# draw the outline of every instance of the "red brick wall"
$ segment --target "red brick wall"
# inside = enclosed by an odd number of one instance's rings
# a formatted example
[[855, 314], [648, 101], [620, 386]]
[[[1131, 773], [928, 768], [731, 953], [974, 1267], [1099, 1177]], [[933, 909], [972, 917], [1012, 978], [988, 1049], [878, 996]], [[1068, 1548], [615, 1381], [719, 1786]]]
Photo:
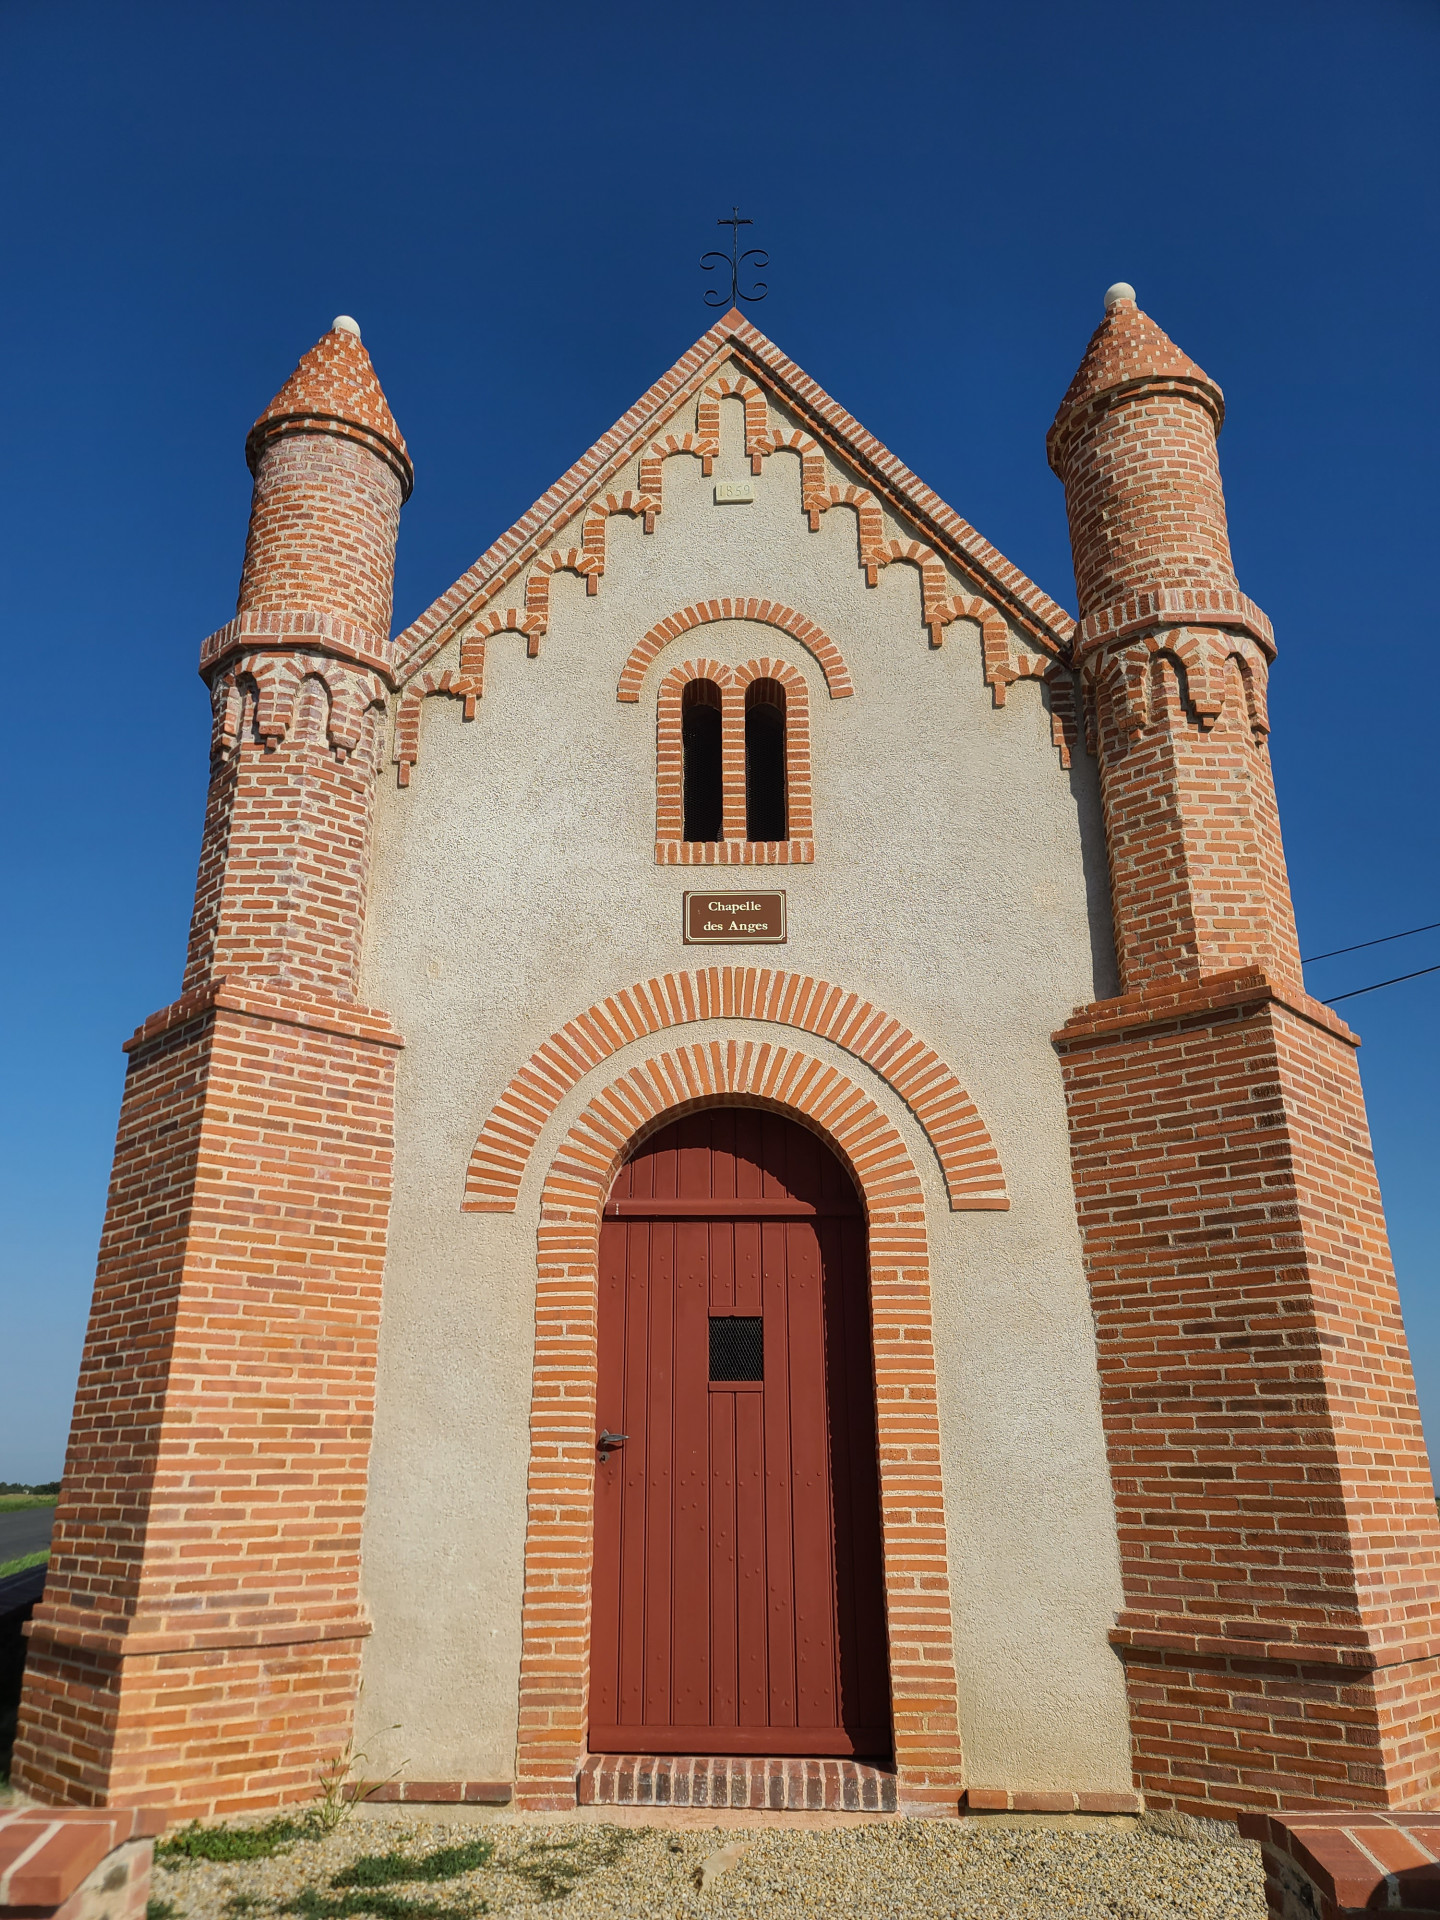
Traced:
[[[336, 752], [328, 738], [329, 689], [312, 675], [294, 685], [294, 672], [284, 675], [289, 701], [272, 718], [286, 730], [268, 746], [255, 741], [256, 699], [243, 695], [242, 749], [216, 760], [209, 799], [184, 991], [192, 990], [211, 978], [235, 976], [272, 981], [291, 991], [352, 998], [357, 984], [367, 895], [378, 738], [371, 730], [355, 753]], [[353, 684], [369, 678], [335, 662], [319, 662], [335, 682]]]
[[[1098, 739], [1116, 947], [1123, 987], [1129, 992], [1178, 974], [1197, 977], [1259, 963], [1297, 990], [1301, 983], [1300, 960], [1265, 734], [1256, 731], [1240, 670], [1228, 649], [1243, 642], [1184, 628], [1165, 633], [1152, 649], [1142, 640], [1095, 658], [1086, 676]], [[1193, 658], [1203, 650], [1215, 710], [1204, 727], [1196, 716], [1192, 689], [1201, 673], [1186, 662], [1181, 647]]]
[[15, 1780], [38, 1796], [87, 1803], [160, 1804], [186, 1815], [309, 1795], [317, 1766], [344, 1745], [365, 1622], [358, 1599], [359, 1547], [373, 1406], [373, 1375], [392, 1164], [393, 1042], [379, 1025], [312, 1008], [303, 1027], [281, 1002], [220, 994], [221, 1003], [139, 1041], [132, 1056], [46, 1593], [34, 1616]]
[[[1127, 1665], [1137, 1779], [1151, 1804], [1206, 1808], [1402, 1804], [1440, 1790], [1434, 1700], [1440, 1536], [1349, 1035], [1315, 1002], [1288, 1005], [1254, 972], [1177, 991], [1166, 1005], [1153, 993], [1085, 1009], [1059, 1034], [1070, 1110], [1075, 1181], [1097, 1325], [1103, 1410], [1119, 1524], [1125, 1603], [1115, 1637]], [[1399, 1690], [1401, 1729], [1388, 1730], [1381, 1696]]]

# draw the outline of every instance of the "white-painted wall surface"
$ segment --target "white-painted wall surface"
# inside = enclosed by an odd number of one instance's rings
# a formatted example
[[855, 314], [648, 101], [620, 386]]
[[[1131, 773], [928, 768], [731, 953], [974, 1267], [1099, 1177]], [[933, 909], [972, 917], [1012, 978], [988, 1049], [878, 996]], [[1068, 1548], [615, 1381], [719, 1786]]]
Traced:
[[[363, 995], [402, 1030], [395, 1185], [363, 1579], [375, 1629], [366, 1652], [361, 1734], [372, 1774], [402, 1764], [414, 1778], [508, 1777], [514, 1766], [539, 1191], [555, 1147], [598, 1087], [661, 1046], [724, 1033], [778, 1039], [843, 1066], [897, 1126], [923, 1176], [931, 1251], [944, 1467], [966, 1775], [974, 1784], [1128, 1790], [1131, 1772], [1122, 1673], [1106, 1637], [1120, 1603], [1118, 1558], [1100, 1422], [1094, 1341], [1075, 1219], [1060, 1071], [1048, 1036], [1077, 1005], [1114, 991], [1103, 843], [1093, 762], [1061, 768], [1039, 686], [1020, 684], [998, 710], [984, 682], [978, 629], [959, 622], [930, 647], [915, 568], [893, 564], [867, 589], [851, 511], [835, 508], [809, 533], [795, 455], [770, 456], [749, 505], [714, 505], [715, 482], [748, 479], [740, 403], [727, 400], [714, 476], [685, 456], [668, 460], [656, 531], [612, 516], [599, 595], [568, 574], [552, 579], [550, 627], [534, 660], [517, 633], [491, 640], [476, 719], [440, 697], [425, 702], [420, 758], [407, 791], [382, 783]], [[467, 1160], [498, 1094], [546, 1036], [597, 999], [652, 975], [711, 962], [746, 960], [823, 977], [869, 998], [938, 1049], [970, 1092], [1000, 1152], [1012, 1205], [1007, 1213], [951, 1213], [928, 1140], [887, 1083], [822, 1040], [738, 1021], [686, 1028], [624, 1050], [574, 1089], [544, 1129], [513, 1214], [461, 1214]], [[670, 666], [702, 656], [737, 664], [765, 654], [792, 664], [811, 690], [816, 858], [813, 865], [701, 871], [655, 865], [655, 688]], [[709, 625], [671, 644], [649, 669], [638, 706], [615, 699], [624, 658], [654, 623], [688, 603], [755, 594], [792, 605], [835, 639], [854, 677], [854, 697], [832, 701], [812, 655], [773, 628], [742, 622]], [[788, 945], [715, 951], [681, 943], [681, 894], [712, 879], [786, 888]], [[524, 606], [522, 575], [491, 606]], [[431, 668], [459, 664], [455, 644]], [[951, 591], [976, 591], [957, 568]], [[578, 545], [578, 521], [556, 543]]]

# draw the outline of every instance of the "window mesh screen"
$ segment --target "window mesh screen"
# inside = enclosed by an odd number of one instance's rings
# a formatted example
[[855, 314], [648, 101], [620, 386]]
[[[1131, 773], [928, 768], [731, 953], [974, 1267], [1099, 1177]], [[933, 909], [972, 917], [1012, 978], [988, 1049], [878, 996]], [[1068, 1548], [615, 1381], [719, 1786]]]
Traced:
[[709, 1320], [709, 1376], [711, 1381], [763, 1381], [763, 1322], [761, 1317], [711, 1316]]

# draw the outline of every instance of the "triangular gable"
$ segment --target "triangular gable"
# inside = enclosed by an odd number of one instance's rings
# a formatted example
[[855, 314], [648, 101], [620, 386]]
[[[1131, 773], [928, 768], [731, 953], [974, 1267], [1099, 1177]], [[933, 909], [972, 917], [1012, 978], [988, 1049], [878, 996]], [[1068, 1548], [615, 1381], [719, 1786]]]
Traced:
[[[680, 408], [693, 401], [726, 360], [736, 359], [751, 378], [802, 420], [815, 441], [858, 470], [875, 495], [920, 530], [955, 568], [1052, 658], [1068, 658], [1075, 621], [900, 462], [738, 311], [733, 309], [695, 343], [463, 576], [396, 639], [395, 673], [402, 684], [420, 670], [577, 517], [581, 518], [627, 465], [652, 449]], [[644, 512], [643, 498], [615, 503], [614, 511]], [[694, 452], [694, 436], [687, 433], [672, 451]], [[673, 449], [661, 447], [661, 461]]]

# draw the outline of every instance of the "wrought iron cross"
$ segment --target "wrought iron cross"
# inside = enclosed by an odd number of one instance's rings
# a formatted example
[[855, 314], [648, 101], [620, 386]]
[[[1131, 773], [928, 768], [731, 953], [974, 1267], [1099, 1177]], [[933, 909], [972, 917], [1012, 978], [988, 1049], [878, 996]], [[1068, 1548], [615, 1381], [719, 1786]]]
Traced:
[[747, 262], [755, 262], [751, 272], [768, 267], [768, 253], [759, 249], [748, 249], [742, 252], [738, 249], [739, 227], [753, 224], [751, 218], [740, 216], [737, 205], [730, 216], [717, 218], [717, 224], [732, 226], [732, 246], [730, 255], [726, 256], [721, 250], [710, 250], [703, 255], [700, 263], [703, 271], [714, 272], [716, 264], [730, 267], [731, 283], [728, 301], [719, 287], [711, 286], [705, 292], [705, 303], [712, 307], [733, 306], [739, 301], [754, 303], [767, 297], [768, 287], [763, 281], [754, 281], [754, 291], [746, 293], [739, 289], [739, 268]]

